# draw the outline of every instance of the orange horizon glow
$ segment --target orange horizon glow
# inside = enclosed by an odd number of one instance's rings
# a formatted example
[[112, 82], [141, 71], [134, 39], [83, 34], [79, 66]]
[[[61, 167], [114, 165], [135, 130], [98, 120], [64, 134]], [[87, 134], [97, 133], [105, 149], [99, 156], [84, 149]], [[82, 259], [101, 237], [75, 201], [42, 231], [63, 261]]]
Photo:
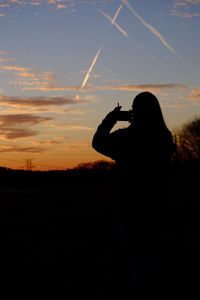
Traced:
[[[66, 169], [75, 167], [80, 164], [108, 158], [99, 154], [92, 148], [91, 141], [97, 127], [106, 115], [120, 103], [122, 110], [129, 110], [136, 95], [141, 92], [148, 91], [154, 93], [160, 103], [166, 123], [171, 130], [200, 115], [199, 52], [198, 25], [200, 13], [200, 1], [181, 0], [182, 5], [178, 5], [179, 1], [174, 0], [163, 6], [162, 2], [123, 0], [99, 0], [92, 1], [70, 0], [39, 1], [4, 0], [0, 8], [0, 32], [1, 36], [0, 57], [0, 166], [16, 169], [26, 169], [27, 159], [32, 165], [34, 170]], [[115, 128], [124, 127], [129, 125], [118, 122]]]
[[86, 157], [78, 158], [77, 156], [71, 157], [67, 157], [62, 161], [55, 158], [48, 158], [44, 161], [38, 156], [39, 157], [35, 157], [32, 155], [24, 155], [19, 158], [19, 155], [16, 154], [16, 156], [12, 155], [12, 158], [0, 158], [0, 167], [2, 167], [15, 170], [27, 170], [27, 162], [31, 160], [32, 170], [33, 171], [42, 171], [57, 170], [61, 170], [72, 169], [77, 167], [82, 164], [92, 163], [96, 161], [102, 160], [106, 161], [110, 161], [112, 160], [108, 158], [101, 155], [97, 153], [93, 153], [90, 158], [87, 154]]

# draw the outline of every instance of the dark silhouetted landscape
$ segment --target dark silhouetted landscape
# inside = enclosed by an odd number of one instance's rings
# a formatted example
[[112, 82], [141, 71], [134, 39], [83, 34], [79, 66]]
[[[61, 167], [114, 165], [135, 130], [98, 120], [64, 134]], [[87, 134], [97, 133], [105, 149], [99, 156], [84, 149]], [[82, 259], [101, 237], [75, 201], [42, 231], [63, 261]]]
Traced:
[[[199, 200], [200, 166], [196, 163], [174, 163], [169, 172], [168, 180], [158, 187], [156, 182], [151, 182], [151, 192], [144, 185], [142, 194], [133, 193], [129, 197], [128, 202], [133, 203], [133, 210], [128, 213], [132, 226], [129, 236], [121, 223], [119, 207], [119, 202], [127, 199], [120, 199], [118, 192], [118, 183], [113, 165], [101, 164], [97, 169], [90, 164], [63, 171], [49, 171], [45, 172], [16, 170], [0, 168], [1, 226], [1, 262], [2, 286], [9, 292], [24, 294], [42, 291], [46, 294], [60, 291], [75, 296], [92, 294], [94, 298], [108, 296], [120, 295], [124, 297], [133, 293], [135, 289], [150, 288], [156, 291], [160, 288], [164, 290], [174, 289], [181, 290], [184, 286], [193, 289], [198, 288], [199, 282], [198, 272], [200, 265], [199, 259], [200, 237]], [[142, 226], [141, 217], [146, 222]], [[135, 207], [134, 202], [141, 203]], [[157, 195], [154, 199], [154, 189]], [[142, 214], [139, 213], [142, 205]], [[134, 180], [132, 186], [134, 191]]]

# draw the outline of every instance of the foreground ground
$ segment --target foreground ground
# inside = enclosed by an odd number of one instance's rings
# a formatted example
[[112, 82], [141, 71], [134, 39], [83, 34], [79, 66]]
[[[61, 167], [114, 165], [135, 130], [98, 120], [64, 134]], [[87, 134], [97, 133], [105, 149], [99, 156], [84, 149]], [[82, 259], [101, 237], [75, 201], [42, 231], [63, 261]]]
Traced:
[[[41, 293], [66, 292], [78, 297], [91, 294], [94, 298], [109, 296], [131, 294], [137, 288], [166, 289], [175, 289], [180, 290], [187, 287], [192, 290], [197, 289], [199, 284], [198, 272], [200, 265], [199, 255], [200, 243], [200, 223], [199, 214], [200, 204], [198, 195], [200, 179], [197, 175], [179, 172], [172, 176], [168, 182], [158, 189], [155, 181], [150, 191], [144, 185], [142, 194], [124, 194], [124, 200], [119, 195], [116, 179], [112, 172], [106, 171], [81, 170], [74, 172], [39, 173], [31, 172], [2, 172], [1, 177], [0, 193], [1, 235], [1, 261], [2, 285], [7, 291], [19, 294], [36, 292]], [[127, 205], [128, 211], [126, 218], [121, 218], [120, 201], [125, 202], [128, 197], [130, 203], [140, 203]]]

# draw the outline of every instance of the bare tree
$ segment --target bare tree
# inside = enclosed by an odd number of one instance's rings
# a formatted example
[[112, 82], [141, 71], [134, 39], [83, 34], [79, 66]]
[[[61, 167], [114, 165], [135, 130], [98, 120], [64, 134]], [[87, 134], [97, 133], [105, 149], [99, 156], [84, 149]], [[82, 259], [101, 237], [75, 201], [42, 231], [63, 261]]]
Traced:
[[88, 169], [105, 170], [111, 170], [115, 164], [113, 161], [101, 160], [97, 160], [97, 161], [85, 163], [82, 163], [77, 166], [76, 169]]
[[175, 159], [182, 161], [189, 161], [200, 160], [200, 117], [195, 117], [194, 119], [190, 121], [183, 125], [180, 129], [176, 129], [174, 132], [174, 136], [176, 141], [177, 146], [177, 150], [175, 155]]

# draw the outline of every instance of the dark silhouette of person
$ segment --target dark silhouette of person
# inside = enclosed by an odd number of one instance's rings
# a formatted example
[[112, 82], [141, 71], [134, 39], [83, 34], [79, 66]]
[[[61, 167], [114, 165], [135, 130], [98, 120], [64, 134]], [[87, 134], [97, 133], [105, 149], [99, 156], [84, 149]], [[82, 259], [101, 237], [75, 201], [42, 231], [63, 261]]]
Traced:
[[121, 172], [125, 172], [126, 174], [131, 170], [134, 174], [146, 176], [147, 172], [152, 174], [152, 167], [155, 174], [166, 169], [169, 165], [175, 148], [172, 135], [164, 120], [160, 105], [156, 96], [149, 92], [141, 92], [133, 99], [132, 109], [130, 112], [130, 125], [126, 128], [119, 129], [112, 132], [110, 132], [119, 119], [120, 115], [121, 106], [115, 107], [113, 111], [109, 112], [97, 129], [93, 137], [92, 144], [93, 148], [100, 153], [113, 159]]
[[149, 92], [145, 91], [140, 93], [134, 98], [131, 110], [125, 114], [130, 124], [129, 127], [112, 130], [116, 123], [120, 120], [123, 113], [119, 105], [109, 112], [98, 127], [92, 139], [92, 145], [95, 150], [115, 161], [118, 178], [116, 185], [118, 199], [117, 200], [119, 218], [123, 228], [128, 244], [130, 256], [134, 256], [134, 275], [136, 271], [136, 286], [143, 287], [149, 285], [156, 281], [152, 274], [156, 274], [157, 278], [159, 266], [158, 258], [159, 246], [159, 236], [162, 225], [161, 224], [162, 215], [164, 208], [163, 199], [165, 191], [162, 188], [166, 182], [168, 172], [175, 149], [175, 145], [172, 134], [165, 122], [159, 102], [156, 96]]

